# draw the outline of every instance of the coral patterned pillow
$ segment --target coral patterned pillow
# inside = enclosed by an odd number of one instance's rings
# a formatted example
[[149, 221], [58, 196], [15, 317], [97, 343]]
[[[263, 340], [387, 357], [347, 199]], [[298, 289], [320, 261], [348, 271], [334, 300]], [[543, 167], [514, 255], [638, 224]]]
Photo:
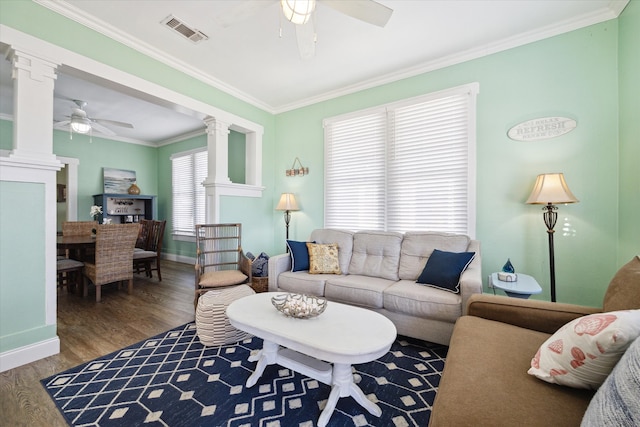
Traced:
[[566, 324], [544, 342], [531, 361], [531, 367], [527, 373], [547, 382], [578, 388], [597, 389], [605, 380], [628, 347], [640, 333], [640, 310], [627, 310], [588, 315], [574, 320]]

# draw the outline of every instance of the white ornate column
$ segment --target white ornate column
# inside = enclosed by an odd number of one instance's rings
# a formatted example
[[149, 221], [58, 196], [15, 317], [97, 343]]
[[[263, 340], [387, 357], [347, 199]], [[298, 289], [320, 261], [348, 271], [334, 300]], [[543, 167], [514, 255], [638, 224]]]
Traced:
[[14, 90], [14, 97], [13, 148], [10, 157], [27, 162], [48, 163], [55, 165], [60, 165], [53, 153], [53, 95], [57, 64], [22, 51], [13, 49], [7, 55], [12, 64], [12, 74]]
[[[0, 181], [3, 188], [0, 227], [0, 233], [5, 241], [14, 240], [14, 250], [4, 252], [0, 261], [3, 278], [10, 283], [20, 283], [21, 293], [12, 293], [11, 301], [0, 301], [0, 309], [19, 315], [19, 309], [29, 304], [35, 304], [44, 309], [44, 315], [31, 322], [28, 329], [16, 331], [10, 337], [0, 336], [6, 351], [0, 352], [0, 368], [5, 370], [58, 353], [60, 345], [56, 332], [57, 289], [56, 274], [56, 173], [62, 166], [53, 153], [53, 93], [57, 64], [49, 60], [20, 49], [11, 48], [7, 56], [11, 61], [14, 90], [13, 131], [13, 148], [7, 157], [0, 157]], [[25, 271], [24, 249], [28, 246], [30, 267]], [[14, 213], [15, 206], [27, 206], [28, 210], [22, 215]], [[25, 242], [38, 242], [30, 245]]]
[[231, 183], [228, 173], [228, 140], [230, 131], [229, 128], [230, 124], [215, 118], [210, 117], [204, 120], [207, 127], [208, 166], [208, 176], [206, 180], [207, 183]]
[[228, 139], [230, 131], [229, 128], [230, 124], [222, 121], [214, 117], [209, 117], [204, 120], [207, 127], [208, 172], [208, 176], [203, 183], [205, 187], [206, 213], [206, 223], [219, 223], [219, 189], [221, 185], [231, 185], [232, 183], [228, 175]]

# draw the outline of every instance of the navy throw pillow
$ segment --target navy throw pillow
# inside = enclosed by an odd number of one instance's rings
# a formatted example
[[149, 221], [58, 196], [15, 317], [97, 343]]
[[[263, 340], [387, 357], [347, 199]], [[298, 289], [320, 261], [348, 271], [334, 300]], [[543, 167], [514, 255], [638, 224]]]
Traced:
[[475, 256], [475, 252], [466, 252], [458, 253], [442, 251], [435, 249], [429, 258], [422, 272], [416, 282], [422, 284], [451, 292], [460, 293], [459, 283], [460, 277], [471, 262]]
[[310, 266], [309, 256], [308, 251], [306, 244], [308, 242], [301, 242], [297, 241], [287, 240], [286, 242], [290, 252], [292, 267], [291, 272], [309, 270]]

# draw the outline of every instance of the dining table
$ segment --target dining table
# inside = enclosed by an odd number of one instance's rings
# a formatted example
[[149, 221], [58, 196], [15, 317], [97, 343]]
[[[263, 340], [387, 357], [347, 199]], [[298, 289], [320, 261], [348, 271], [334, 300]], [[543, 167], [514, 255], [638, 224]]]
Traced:
[[59, 235], [57, 238], [57, 250], [69, 250], [69, 258], [75, 259], [79, 261], [87, 261], [88, 259], [87, 253], [94, 249], [96, 244], [96, 236], [94, 235], [69, 236]]

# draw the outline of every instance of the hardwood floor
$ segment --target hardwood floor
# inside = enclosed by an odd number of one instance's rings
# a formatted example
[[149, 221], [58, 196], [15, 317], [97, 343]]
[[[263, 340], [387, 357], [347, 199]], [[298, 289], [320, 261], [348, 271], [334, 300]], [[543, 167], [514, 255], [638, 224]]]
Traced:
[[4, 372], [0, 374], [0, 426], [7, 427], [48, 427], [67, 426], [66, 422], [41, 384], [39, 380], [140, 341], [152, 336], [194, 320], [193, 302], [195, 273], [191, 264], [184, 264], [162, 260], [162, 282], [157, 281], [157, 274], [150, 280], [143, 274], [134, 274], [134, 287], [132, 295], [128, 295], [125, 287], [118, 289], [114, 286], [103, 286], [101, 303], [95, 303], [95, 293], [90, 292], [87, 298], [58, 289], [58, 326], [57, 333], [60, 339], [61, 350], [59, 354]]

